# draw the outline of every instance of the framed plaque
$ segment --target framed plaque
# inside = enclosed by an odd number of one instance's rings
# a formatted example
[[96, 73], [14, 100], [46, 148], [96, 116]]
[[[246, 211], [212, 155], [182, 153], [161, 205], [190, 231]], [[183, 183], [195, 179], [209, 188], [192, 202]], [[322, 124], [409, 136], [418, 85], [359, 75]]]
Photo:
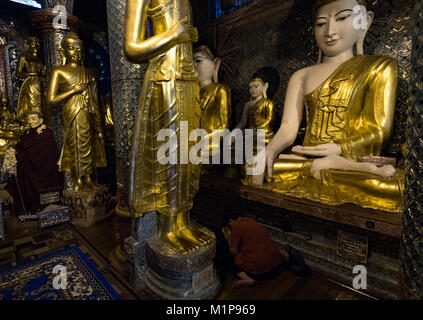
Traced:
[[337, 254], [347, 259], [353, 260], [361, 263], [366, 264], [367, 260], [368, 248], [368, 237], [364, 235], [349, 233], [351, 232], [342, 231], [338, 230], [337, 241]]

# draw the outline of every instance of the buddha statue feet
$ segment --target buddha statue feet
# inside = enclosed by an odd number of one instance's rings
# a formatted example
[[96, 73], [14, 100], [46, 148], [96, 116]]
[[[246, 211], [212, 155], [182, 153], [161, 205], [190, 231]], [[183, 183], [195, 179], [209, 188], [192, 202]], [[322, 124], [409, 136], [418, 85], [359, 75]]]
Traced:
[[160, 234], [160, 238], [178, 252], [183, 254], [187, 254], [201, 247], [210, 243], [214, 240], [214, 236], [210, 236], [198, 230], [192, 226], [186, 225], [180, 229], [175, 232], [163, 233]]
[[96, 191], [102, 188], [101, 187], [101, 186], [93, 182], [90, 177], [84, 176], [86, 177], [81, 177], [76, 179], [75, 186], [75, 191], [78, 192], [85, 192]]
[[85, 182], [85, 185], [87, 189], [95, 191], [95, 190], [99, 190], [101, 187], [101, 186], [95, 183], [89, 178], [87, 178]]
[[161, 233], [160, 238], [165, 242], [172, 248], [178, 252], [182, 254], [187, 254], [196, 250], [200, 248], [201, 245], [191, 239], [188, 239], [174, 232], [169, 232], [171, 233]]
[[213, 241], [214, 237], [206, 234], [200, 231], [194, 227], [190, 225], [186, 225], [177, 231], [178, 236], [182, 237], [187, 240], [194, 242], [201, 246], [206, 245]]

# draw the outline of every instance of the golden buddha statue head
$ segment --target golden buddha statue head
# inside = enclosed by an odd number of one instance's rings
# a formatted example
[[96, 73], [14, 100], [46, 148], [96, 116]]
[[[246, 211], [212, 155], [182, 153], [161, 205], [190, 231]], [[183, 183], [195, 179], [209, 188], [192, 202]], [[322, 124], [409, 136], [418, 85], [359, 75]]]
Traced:
[[41, 46], [41, 40], [37, 37], [33, 36], [26, 39], [24, 43], [26, 51], [26, 54], [27, 58], [37, 58], [40, 56]]
[[313, 6], [312, 13], [314, 32], [319, 49], [319, 64], [323, 55], [331, 57], [339, 55], [346, 51], [355, 49], [357, 55], [362, 55], [365, 36], [373, 20], [374, 15], [372, 11], [367, 11], [365, 5], [365, 1], [361, 0], [317, 0]]
[[280, 77], [278, 71], [271, 67], [263, 67], [255, 72], [251, 78], [249, 85], [250, 94], [253, 100], [260, 98], [267, 98], [272, 99], [279, 87], [280, 81]]
[[80, 65], [82, 64], [84, 56], [84, 50], [83, 41], [79, 38], [77, 34], [73, 32], [67, 32], [65, 37], [61, 40], [61, 51], [63, 58], [63, 64], [74, 63]]
[[200, 45], [194, 49], [193, 59], [194, 61], [194, 66], [198, 75], [198, 80], [200, 84], [209, 83], [218, 83], [219, 81], [218, 76], [221, 63], [221, 59], [215, 56], [215, 54], [211, 51], [209, 47], [205, 45]]

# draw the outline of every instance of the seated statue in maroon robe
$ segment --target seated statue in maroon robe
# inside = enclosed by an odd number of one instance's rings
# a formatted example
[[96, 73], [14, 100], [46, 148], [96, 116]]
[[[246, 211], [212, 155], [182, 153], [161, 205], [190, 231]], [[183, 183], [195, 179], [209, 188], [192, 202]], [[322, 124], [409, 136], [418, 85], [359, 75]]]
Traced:
[[[62, 191], [63, 187], [63, 174], [58, 171], [59, 150], [52, 130], [44, 125], [41, 113], [33, 111], [28, 114], [28, 122], [29, 128], [21, 138], [16, 147], [17, 173], [17, 178], [24, 203], [26, 211], [34, 213], [41, 209], [40, 198], [40, 194], [50, 192]], [[15, 198], [15, 204], [22, 201]]]

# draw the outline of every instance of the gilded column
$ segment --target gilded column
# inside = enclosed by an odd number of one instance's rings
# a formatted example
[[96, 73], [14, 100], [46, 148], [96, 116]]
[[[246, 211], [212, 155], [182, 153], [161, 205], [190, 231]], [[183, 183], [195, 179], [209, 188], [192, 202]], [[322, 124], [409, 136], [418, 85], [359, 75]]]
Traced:
[[401, 241], [400, 260], [400, 276], [401, 298], [406, 299], [423, 299], [423, 178], [422, 174], [423, 162], [423, 76], [423, 39], [421, 35], [423, 34], [423, 0], [416, 0], [415, 6], [416, 20], [412, 28], [413, 39], [412, 62], [410, 97], [410, 108], [407, 114], [407, 151], [405, 169], [405, 209], [402, 222], [403, 229]]
[[107, 10], [110, 62], [112, 89], [113, 110], [115, 134], [117, 182], [120, 199], [119, 203], [115, 211], [119, 219], [121, 240], [120, 244], [115, 253], [120, 262], [124, 263], [124, 257], [122, 252], [124, 248], [123, 243], [126, 237], [130, 236], [130, 229], [131, 221], [127, 202], [128, 200], [129, 166], [129, 160], [137, 106], [141, 88], [146, 68], [146, 65], [139, 65], [128, 62], [124, 55], [123, 44], [124, 27], [125, 25], [126, 0], [107, 0]]
[[[72, 31], [77, 33], [77, 28], [79, 19], [71, 14], [72, 13], [74, 0], [43, 0], [43, 6], [45, 9], [32, 11], [30, 15], [33, 23], [35, 25], [41, 30], [43, 38], [43, 50], [48, 74], [54, 66], [62, 65], [62, 56], [59, 51], [60, 49], [61, 41], [67, 31]], [[61, 14], [58, 12], [54, 12], [54, 6], [61, 5], [66, 8], [66, 19], [58, 20], [57, 24], [53, 25], [53, 20]]]

